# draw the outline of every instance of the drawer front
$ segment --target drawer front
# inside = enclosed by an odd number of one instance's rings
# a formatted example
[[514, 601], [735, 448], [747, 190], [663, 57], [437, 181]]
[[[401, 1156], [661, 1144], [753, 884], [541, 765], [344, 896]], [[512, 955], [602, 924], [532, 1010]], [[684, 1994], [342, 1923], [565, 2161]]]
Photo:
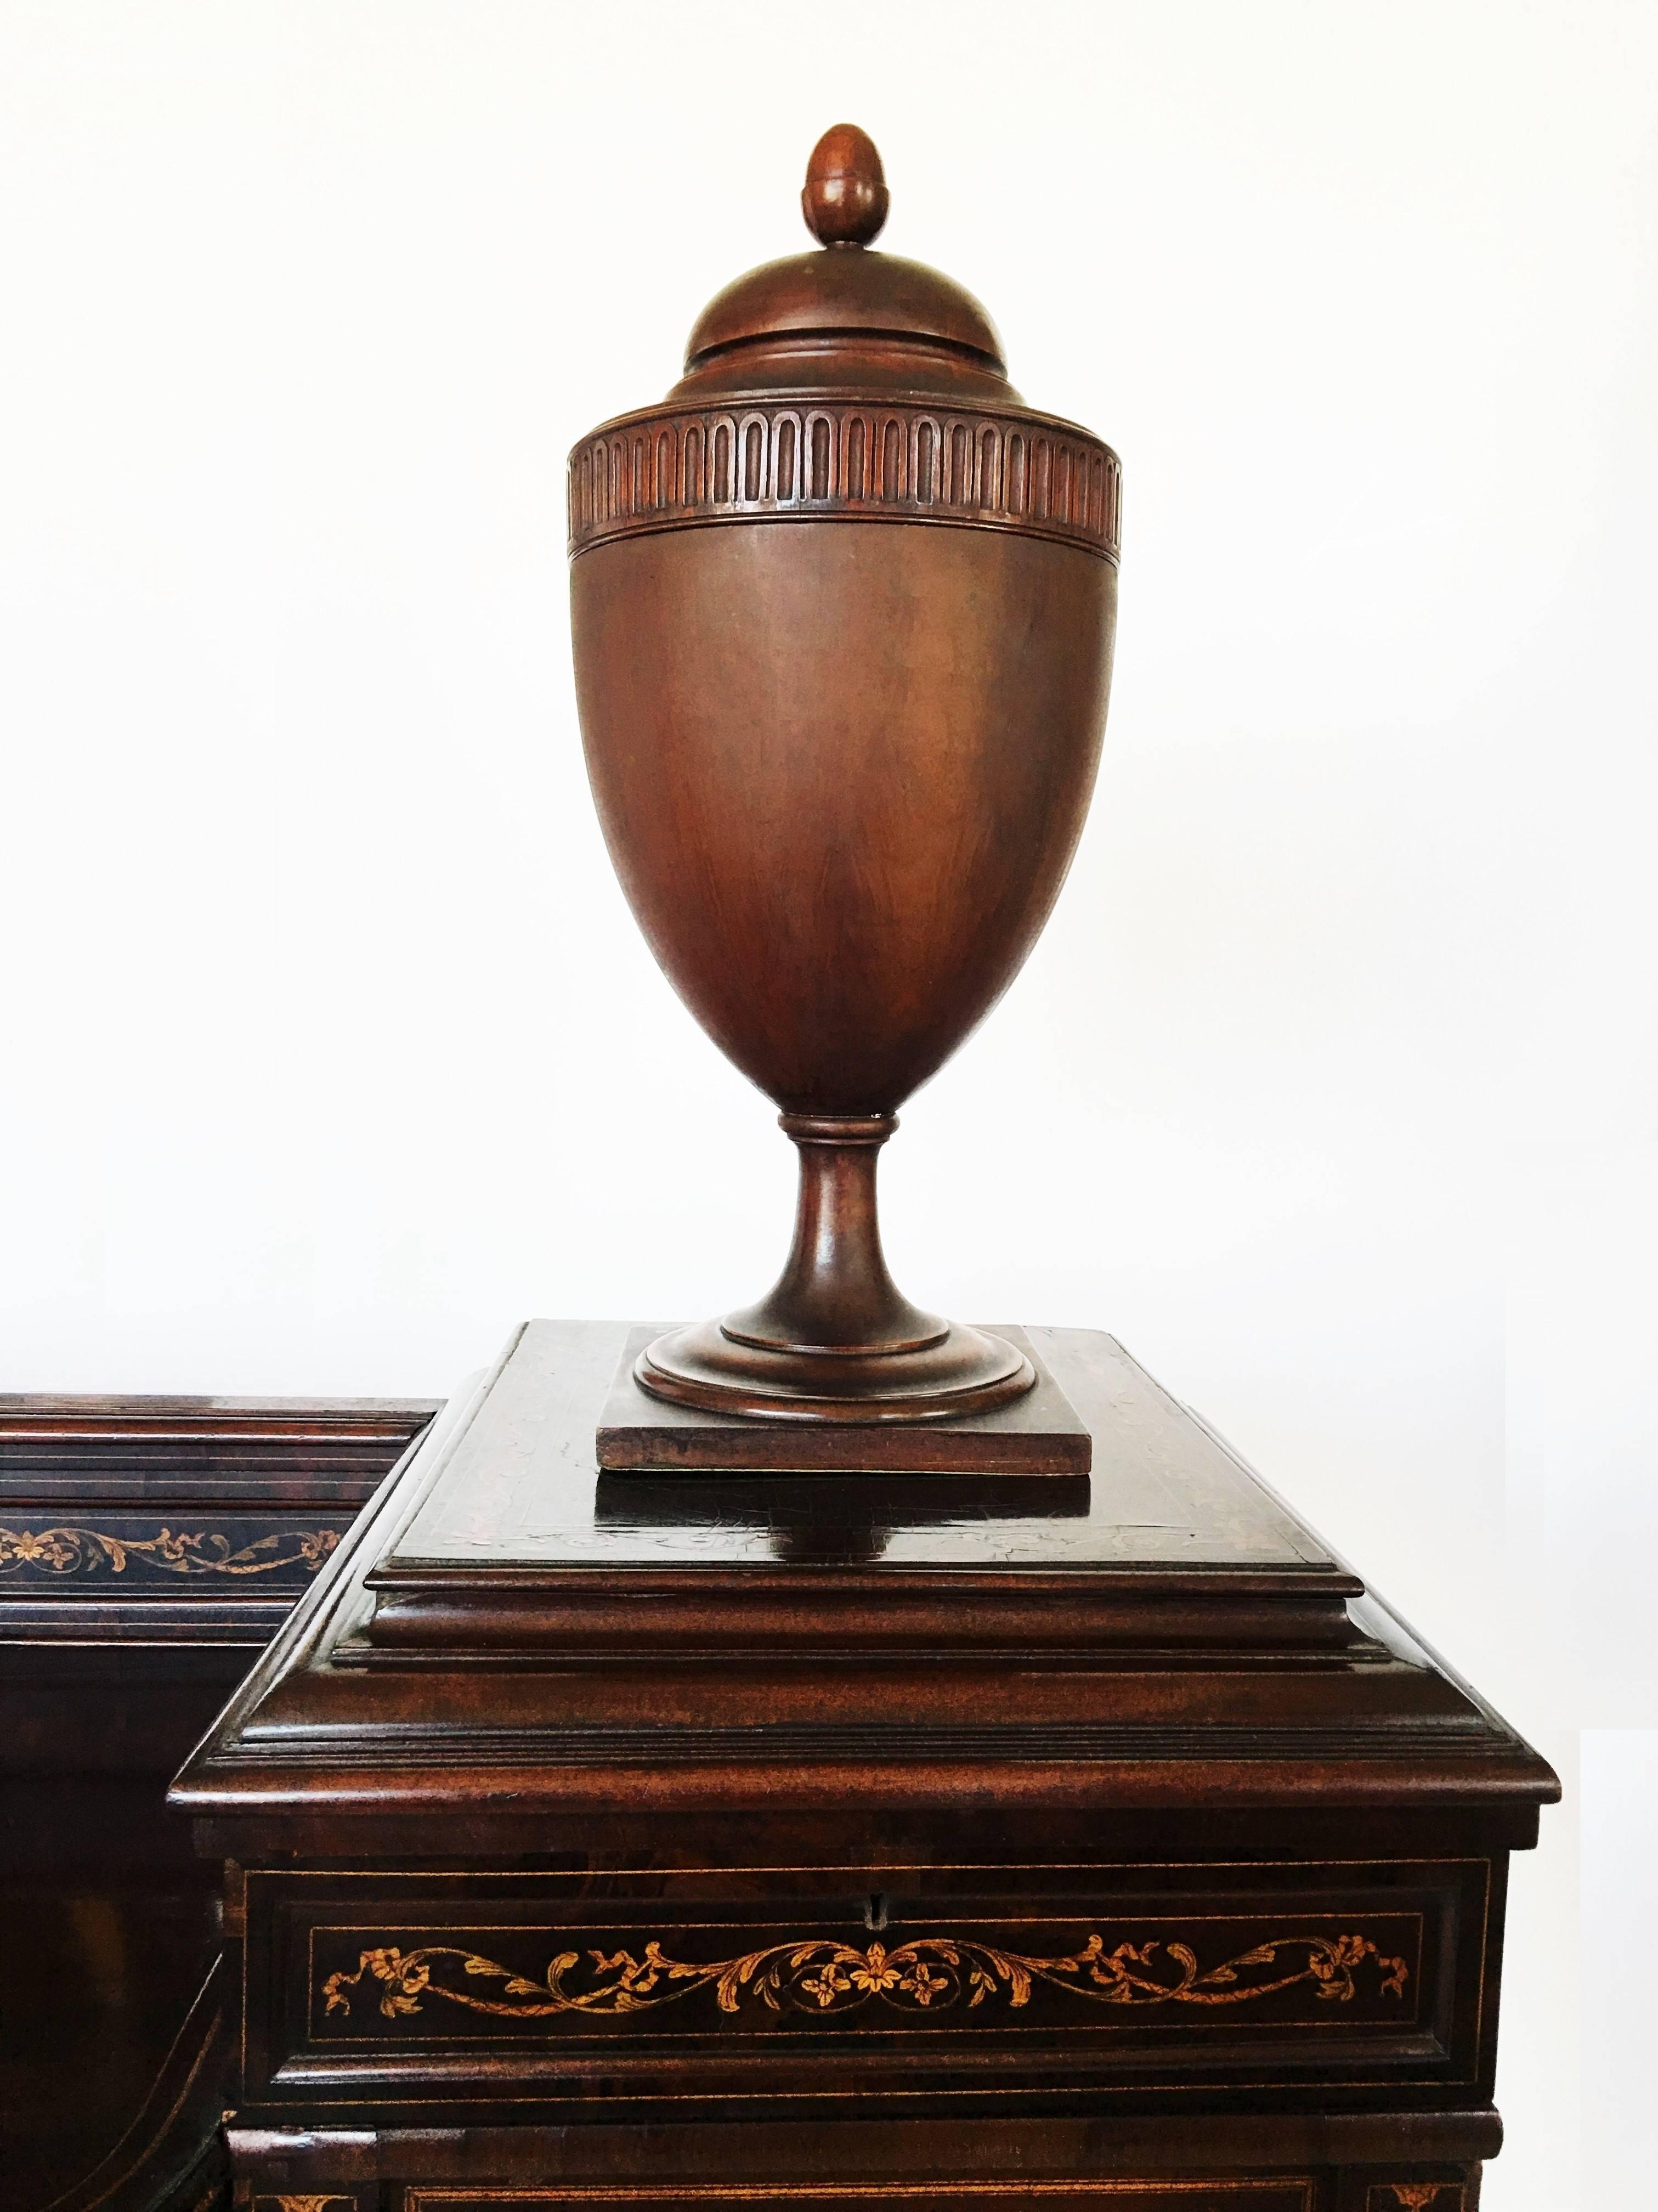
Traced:
[[776, 1869], [584, 1875], [249, 1873], [248, 2097], [257, 2104], [317, 2097], [384, 2107], [440, 2095], [449, 2103], [853, 2096], [990, 2094], [1081, 2087], [1130, 2089], [1472, 2084], [1477, 2069], [1490, 1893], [1488, 1863], [1472, 1860], [1357, 1865]]
[[248, 2212], [515, 2212], [544, 2207], [544, 2212], [598, 2212], [604, 2208], [629, 2208], [629, 2212], [690, 2212], [707, 2204], [738, 2203], [771, 2212], [868, 2212], [872, 2204], [890, 2203], [896, 2212], [1473, 2212], [1479, 2194], [1477, 2176], [1376, 2182], [1361, 2171], [1326, 2167], [1315, 2173], [1159, 2174], [1107, 2178], [824, 2181], [736, 2179], [713, 2184], [694, 2181], [640, 2183], [410, 2181], [355, 2182], [331, 2189], [307, 2173], [303, 2190], [267, 2188], [256, 2178], [244, 2182], [236, 2200]]

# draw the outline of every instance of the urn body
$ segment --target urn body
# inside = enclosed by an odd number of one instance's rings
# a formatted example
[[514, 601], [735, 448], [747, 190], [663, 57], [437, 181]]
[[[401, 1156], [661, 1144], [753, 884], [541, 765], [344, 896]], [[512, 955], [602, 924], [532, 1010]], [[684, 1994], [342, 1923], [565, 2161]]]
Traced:
[[823, 1115], [890, 1114], [932, 1074], [1005, 989], [1044, 925], [1073, 854], [1095, 782], [1110, 672], [1116, 572], [1090, 552], [1034, 535], [838, 518], [780, 525], [771, 519], [634, 536], [598, 546], [574, 564], [571, 592], [578, 691], [589, 776], [613, 863], [654, 955], [702, 1025], [738, 1067], [786, 1112]]

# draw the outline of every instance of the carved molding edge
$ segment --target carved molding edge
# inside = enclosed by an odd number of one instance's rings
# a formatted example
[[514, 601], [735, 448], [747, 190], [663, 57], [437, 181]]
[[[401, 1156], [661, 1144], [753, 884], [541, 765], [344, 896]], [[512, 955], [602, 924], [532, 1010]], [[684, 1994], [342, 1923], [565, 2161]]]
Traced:
[[1075, 544], [1115, 562], [1120, 546], [1121, 464], [1108, 446], [1072, 425], [976, 409], [823, 401], [752, 404], [640, 416], [596, 432], [572, 451], [568, 465], [569, 549], [572, 557], [609, 539], [690, 526], [760, 519], [903, 520], [1011, 531]]
[[[653, 1938], [642, 1955], [590, 1950], [590, 1987], [573, 1989], [567, 1981], [582, 1965], [581, 1953], [562, 1951], [537, 1982], [460, 1945], [362, 1949], [355, 1972], [335, 1971], [320, 1982], [324, 2014], [353, 2011], [352, 1990], [379, 1991], [379, 2010], [387, 2020], [419, 2013], [427, 1996], [493, 2016], [528, 2021], [574, 2013], [613, 2018], [651, 2011], [712, 1986], [720, 2011], [736, 2014], [752, 2003], [779, 2017], [787, 2012], [837, 2020], [876, 2000], [906, 2013], [932, 2015], [993, 2003], [1022, 2009], [1038, 1981], [1091, 2002], [1141, 2008], [1172, 2003], [1215, 2007], [1248, 2003], [1306, 1983], [1325, 2001], [1348, 2002], [1356, 1995], [1355, 1970], [1373, 1960], [1382, 1992], [1402, 1998], [1408, 1966], [1359, 1935], [1275, 1936], [1205, 1971], [1190, 1947], [1181, 1942], [1121, 1943], [1109, 1952], [1097, 1930], [1075, 1953], [1054, 1958], [1022, 1954], [975, 1941], [938, 1936], [861, 1949], [831, 1938], [798, 1938], [725, 1960], [698, 1965], [673, 1960]], [[505, 1984], [499, 1998], [449, 1985], [452, 1975]]]
[[1367, 2212], [1463, 2212], [1464, 2193], [1461, 2182], [1415, 2182], [1387, 2183], [1372, 2186], [1368, 2196]]
[[112, 1573], [124, 1574], [131, 1559], [174, 1575], [253, 1576], [295, 1567], [313, 1576], [337, 1545], [340, 1532], [332, 1528], [274, 1532], [234, 1549], [234, 1540], [220, 1532], [174, 1532], [164, 1526], [151, 1538], [118, 1535], [74, 1524], [62, 1524], [35, 1530], [0, 1528], [0, 1576], [29, 1567], [56, 1577], [90, 1574], [107, 1565]]

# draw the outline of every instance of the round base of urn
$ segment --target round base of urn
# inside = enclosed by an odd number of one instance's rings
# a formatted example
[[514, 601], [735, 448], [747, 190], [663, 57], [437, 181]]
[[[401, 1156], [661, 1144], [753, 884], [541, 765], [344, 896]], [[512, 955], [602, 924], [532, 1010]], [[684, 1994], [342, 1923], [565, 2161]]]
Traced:
[[742, 1312], [666, 1334], [642, 1352], [633, 1371], [641, 1388], [660, 1399], [706, 1412], [771, 1421], [863, 1425], [972, 1419], [1017, 1399], [1035, 1386], [1031, 1361], [1003, 1339], [924, 1313], [902, 1296], [887, 1271], [878, 1237], [875, 1188], [877, 1155], [897, 1125], [895, 1115], [801, 1115], [785, 1112], [780, 1123], [799, 1150], [800, 1182], [793, 1246], [781, 1277], [765, 1299]]
[[762, 1347], [733, 1339], [725, 1323], [709, 1322], [668, 1334], [650, 1345], [635, 1364], [635, 1377], [642, 1389], [661, 1399], [706, 1411], [778, 1421], [861, 1425], [974, 1418], [1015, 1400], [1033, 1387], [1036, 1378], [1029, 1360], [1006, 1341], [970, 1328], [945, 1324], [939, 1340], [912, 1350], [866, 1352], [795, 1352]]

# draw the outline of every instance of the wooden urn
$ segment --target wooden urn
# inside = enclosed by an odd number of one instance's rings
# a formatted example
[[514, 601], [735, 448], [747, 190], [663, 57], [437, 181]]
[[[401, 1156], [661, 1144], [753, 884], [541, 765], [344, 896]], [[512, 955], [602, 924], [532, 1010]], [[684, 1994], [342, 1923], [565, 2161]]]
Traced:
[[1011, 983], [1047, 920], [1074, 853], [1095, 783], [1112, 663], [1120, 504], [1117, 457], [1090, 432], [1029, 409], [1008, 381], [996, 328], [970, 294], [932, 269], [872, 250], [889, 198], [876, 149], [860, 130], [837, 125], [813, 151], [802, 204], [819, 249], [755, 269], [716, 295], [690, 333], [683, 377], [659, 405], [613, 419], [580, 442], [568, 464], [573, 644], [582, 738], [596, 805], [618, 876], [656, 958], [708, 1035], [775, 1103], [800, 1156], [795, 1240], [778, 1284], [756, 1305], [651, 1342], [634, 1370], [644, 1390], [679, 1405], [777, 1422], [865, 1424], [963, 1419], [1007, 1404], [1033, 1386], [1031, 1363], [1015, 1344], [918, 1310], [898, 1291], [884, 1261], [876, 1211], [876, 1160], [903, 1102], [934, 1073]]

